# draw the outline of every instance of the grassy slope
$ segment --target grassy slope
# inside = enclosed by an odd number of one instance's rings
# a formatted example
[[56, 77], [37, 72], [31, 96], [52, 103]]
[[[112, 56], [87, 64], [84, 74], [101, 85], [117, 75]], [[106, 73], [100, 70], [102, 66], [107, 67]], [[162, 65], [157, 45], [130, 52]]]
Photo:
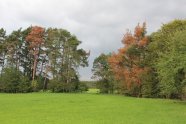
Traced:
[[88, 94], [63, 94], [41, 93], [34, 93], [32, 94], [0, 94], [0, 123], [3, 124], [186, 124], [186, 103], [171, 100], [151, 99], [142, 99], [126, 97], [122, 96], [110, 95]]

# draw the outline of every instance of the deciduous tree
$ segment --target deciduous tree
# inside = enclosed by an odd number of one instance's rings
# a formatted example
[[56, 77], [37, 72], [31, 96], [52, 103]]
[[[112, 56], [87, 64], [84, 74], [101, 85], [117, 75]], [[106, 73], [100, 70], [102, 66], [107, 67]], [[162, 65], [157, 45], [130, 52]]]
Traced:
[[145, 50], [148, 43], [148, 39], [146, 35], [146, 25], [144, 22], [142, 26], [141, 26], [138, 24], [135, 29], [133, 34], [129, 31], [125, 34], [123, 40], [122, 38], [122, 42], [124, 46], [118, 50], [118, 53], [113, 53], [113, 55], [109, 58], [109, 62], [116, 77], [116, 79], [117, 79], [123, 82], [123, 86], [127, 89], [131, 91], [131, 95], [140, 96], [141, 94], [141, 86], [142, 82], [140, 77], [142, 73], [148, 70], [144, 65], [143, 60], [144, 62], [145, 54]]

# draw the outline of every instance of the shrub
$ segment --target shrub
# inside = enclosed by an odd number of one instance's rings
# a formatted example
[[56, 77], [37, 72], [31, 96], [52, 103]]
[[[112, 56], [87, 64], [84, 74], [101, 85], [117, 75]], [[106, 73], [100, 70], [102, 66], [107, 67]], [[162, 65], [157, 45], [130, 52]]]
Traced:
[[28, 77], [24, 76], [21, 76], [19, 86], [18, 84], [19, 90], [19, 92], [26, 93], [27, 92], [31, 92], [31, 83]]
[[36, 91], [38, 91], [37, 87], [38, 89], [38, 84], [37, 80], [33, 80], [31, 83], [32, 90], [35, 92]]
[[55, 78], [51, 80], [50, 80], [48, 85], [48, 89], [52, 90], [52, 92], [73, 92], [77, 90], [77, 88], [78, 82], [71, 82], [67, 83], [62, 80]]
[[23, 74], [21, 73], [22, 72], [13, 67], [8, 67], [10, 68], [5, 68], [2, 72], [0, 79], [0, 91], [3, 92], [17, 93], [18, 92], [29, 92], [30, 90], [30, 83], [28, 77], [23, 76]]
[[83, 91], [88, 91], [88, 85], [87, 87], [86, 83], [81, 82], [79, 85], [78, 90], [82, 92]]

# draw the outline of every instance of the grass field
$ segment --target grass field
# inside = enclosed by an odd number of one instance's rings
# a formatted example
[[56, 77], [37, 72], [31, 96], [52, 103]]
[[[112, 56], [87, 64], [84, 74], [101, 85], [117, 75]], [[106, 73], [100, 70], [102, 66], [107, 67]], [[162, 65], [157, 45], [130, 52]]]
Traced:
[[0, 94], [0, 124], [186, 124], [186, 103], [178, 101], [173, 100], [151, 99], [132, 98], [116, 95], [104, 95], [89, 93], [77, 94], [43, 93], [32, 93], [28, 94]]

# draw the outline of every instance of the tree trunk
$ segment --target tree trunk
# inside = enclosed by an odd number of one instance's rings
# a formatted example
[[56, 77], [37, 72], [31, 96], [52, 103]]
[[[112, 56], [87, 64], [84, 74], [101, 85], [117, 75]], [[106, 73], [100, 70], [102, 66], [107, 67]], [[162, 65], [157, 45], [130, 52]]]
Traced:
[[33, 71], [32, 80], [35, 80], [35, 77], [37, 65], [38, 54], [38, 50], [34, 51], [34, 58]]

